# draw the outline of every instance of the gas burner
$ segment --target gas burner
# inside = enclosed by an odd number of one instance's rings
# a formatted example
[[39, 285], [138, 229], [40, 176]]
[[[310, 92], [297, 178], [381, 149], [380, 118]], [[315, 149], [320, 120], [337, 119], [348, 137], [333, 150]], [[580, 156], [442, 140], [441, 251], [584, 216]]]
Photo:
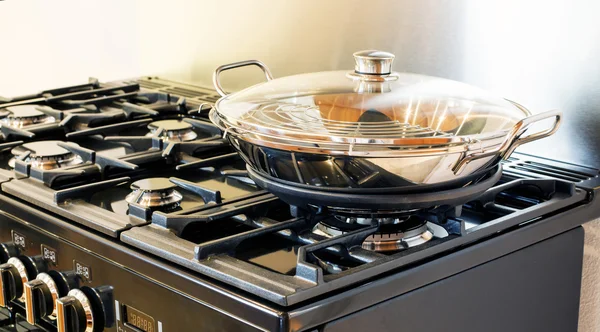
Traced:
[[174, 189], [178, 186], [170, 182], [168, 178], [149, 178], [145, 179], [139, 180], [131, 184], [132, 192], [126, 196], [125, 200], [130, 204], [136, 204], [153, 210], [172, 211], [178, 207], [183, 198], [182, 194]]
[[431, 240], [434, 236], [428, 225], [427, 220], [412, 216], [407, 219], [393, 224], [382, 224], [379, 230], [365, 239], [362, 245], [364, 249], [382, 252], [397, 251], [406, 249], [423, 244]]
[[195, 140], [198, 136], [194, 130], [192, 125], [186, 122], [179, 120], [162, 120], [153, 122], [148, 125], [148, 129], [151, 131], [148, 136], [154, 135], [159, 128], [162, 128], [163, 130], [161, 137], [164, 141], [173, 141], [177, 142], [190, 141]]
[[21, 105], [19, 106], [14, 106], [5, 108], [0, 111], [1, 122], [2, 124], [14, 127], [21, 128], [35, 124], [52, 123], [56, 122], [55, 118], [44, 113], [38, 110], [36, 105]]
[[328, 219], [317, 224], [313, 231], [318, 234], [329, 237], [339, 236], [348, 232], [353, 231], [368, 225], [379, 223], [379, 230], [365, 239], [362, 245], [364, 249], [380, 252], [400, 251], [412, 247], [423, 244], [434, 238], [434, 231], [435, 227], [425, 219], [411, 215], [404, 217], [376, 218], [352, 218], [341, 216], [337, 216]]
[[328, 210], [330, 214], [333, 214], [334, 219], [350, 224], [371, 225], [375, 223], [384, 224], [396, 224], [404, 221], [409, 217], [422, 210], [420, 209], [412, 209], [399, 211], [395, 210], [391, 211], [377, 211], [375, 212], [371, 210], [358, 210], [354, 209], [338, 210], [334, 208]]
[[15, 167], [16, 159], [29, 152], [29, 155], [22, 160], [31, 165], [31, 167], [47, 170], [77, 165], [84, 163], [81, 157], [57, 145], [62, 141], [42, 141], [26, 143], [16, 147], [10, 151], [15, 156], [9, 160], [8, 165], [13, 168]]

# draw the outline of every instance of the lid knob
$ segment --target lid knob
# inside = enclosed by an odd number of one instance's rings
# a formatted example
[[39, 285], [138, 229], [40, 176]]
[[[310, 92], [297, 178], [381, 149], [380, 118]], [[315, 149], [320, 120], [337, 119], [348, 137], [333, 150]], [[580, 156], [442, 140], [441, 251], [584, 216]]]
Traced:
[[357, 74], [376, 75], [389, 75], [391, 71], [392, 64], [395, 57], [392, 53], [382, 51], [374, 50], [365, 50], [357, 52], [353, 54], [355, 62], [355, 71]]

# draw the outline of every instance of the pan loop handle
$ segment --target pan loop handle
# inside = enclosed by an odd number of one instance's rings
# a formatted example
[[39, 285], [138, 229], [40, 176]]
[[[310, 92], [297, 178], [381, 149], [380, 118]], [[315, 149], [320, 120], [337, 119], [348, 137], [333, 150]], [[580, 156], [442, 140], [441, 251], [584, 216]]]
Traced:
[[245, 60], [247, 61], [242, 61], [223, 65], [218, 67], [213, 74], [213, 84], [217, 92], [223, 97], [228, 94], [222, 87], [219, 76], [220, 76], [221, 72], [228, 70], [246, 66], [254, 65], [259, 67], [264, 73], [267, 81], [274, 79], [270, 71], [266, 65], [260, 61], [256, 60]]
[[[553, 135], [558, 129], [562, 120], [562, 112], [557, 110], [553, 110], [531, 116], [521, 121], [522, 123], [522, 130], [518, 131], [518, 135], [516, 137], [513, 142], [503, 154], [503, 159], [507, 159], [513, 153], [515, 149], [524, 144], [547, 137]], [[553, 117], [555, 120], [553, 125], [545, 130], [522, 137], [521, 136], [530, 125], [537, 122]]]
[[[524, 144], [550, 136], [555, 133], [558, 129], [562, 120], [562, 112], [556, 110], [546, 112], [530, 116], [516, 123], [504, 140], [500, 145], [489, 150], [467, 155], [458, 161], [453, 168], [454, 174], [459, 175], [467, 164], [475, 160], [497, 155], [507, 160], [515, 149]], [[526, 136], [522, 136], [529, 127], [533, 124], [550, 118], [554, 118], [553, 125], [546, 129]]]

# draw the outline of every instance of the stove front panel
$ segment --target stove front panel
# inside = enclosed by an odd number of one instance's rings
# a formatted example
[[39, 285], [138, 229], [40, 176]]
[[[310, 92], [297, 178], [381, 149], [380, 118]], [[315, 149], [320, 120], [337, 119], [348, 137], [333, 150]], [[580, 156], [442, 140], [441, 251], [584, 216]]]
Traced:
[[[80, 275], [79, 288], [84, 286], [96, 288], [104, 286], [112, 286], [112, 300], [104, 305], [108, 316], [114, 321], [105, 331], [135, 331], [158, 332], [200, 330], [205, 331], [258, 331], [249, 324], [233, 318], [202, 303], [177, 289], [178, 285], [164, 286], [149, 278], [134, 271], [135, 266], [123, 266], [102, 256], [102, 252], [93, 253], [58, 236], [44, 231], [0, 211], [0, 243], [11, 243], [17, 246], [21, 257], [34, 257], [42, 254], [49, 270], [64, 272], [73, 271]], [[17, 324], [20, 331], [35, 330], [25, 320], [25, 307], [23, 301], [13, 300], [10, 312], [3, 308], [0, 314], [0, 325], [4, 326]], [[55, 322], [51, 320], [43, 320], [36, 328], [45, 328], [41, 331], [56, 331]], [[6, 316], [13, 316], [12, 320]]]
[[527, 332], [532, 331], [557, 332], [577, 332], [582, 264], [584, 231], [580, 226], [574, 229], [505, 256], [374, 306], [325, 325], [324, 331], [460, 331], [464, 332], [497, 331]]

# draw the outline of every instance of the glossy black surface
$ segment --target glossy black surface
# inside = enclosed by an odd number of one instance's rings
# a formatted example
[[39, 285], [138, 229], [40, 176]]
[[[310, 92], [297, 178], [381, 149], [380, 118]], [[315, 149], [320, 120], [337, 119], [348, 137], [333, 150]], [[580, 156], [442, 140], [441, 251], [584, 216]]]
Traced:
[[579, 296], [581, 285], [581, 277], [584, 233], [582, 228], [577, 228], [493, 261], [478, 266], [462, 273], [436, 282], [393, 299], [378, 304], [365, 310], [326, 324], [322, 331], [392, 331], [396, 330], [417, 331], [453, 331], [476, 332], [482, 331], [499, 332], [509, 331], [520, 332], [538, 331], [557, 332], [577, 331], [579, 312]]

